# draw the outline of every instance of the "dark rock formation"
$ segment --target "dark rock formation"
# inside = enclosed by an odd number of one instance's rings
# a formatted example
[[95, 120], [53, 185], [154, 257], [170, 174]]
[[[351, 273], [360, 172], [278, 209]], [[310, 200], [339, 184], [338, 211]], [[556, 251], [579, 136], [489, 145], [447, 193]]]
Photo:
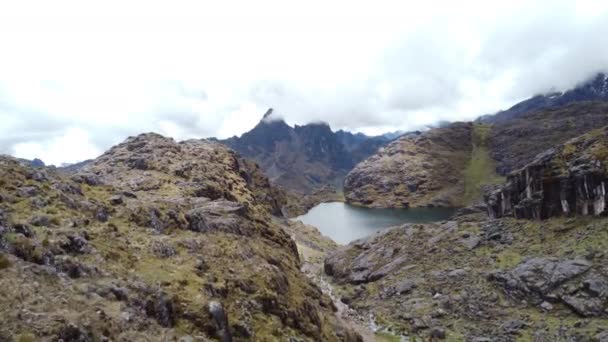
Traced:
[[209, 313], [213, 319], [217, 329], [217, 337], [223, 342], [232, 342], [232, 336], [229, 325], [228, 318], [221, 303], [215, 301], [211, 301], [208, 306]]
[[511, 271], [507, 272], [499, 272], [492, 275], [491, 278], [503, 284], [506, 290], [512, 295], [527, 296], [539, 296], [539, 299], [545, 299], [560, 286], [578, 276], [588, 271], [591, 267], [591, 263], [582, 259], [563, 260], [563, 261], [540, 258], [532, 258], [523, 262]]
[[608, 161], [608, 128], [603, 128], [573, 139], [562, 145], [539, 154], [534, 161], [523, 168], [512, 173], [508, 176], [505, 184], [498, 189], [486, 195], [486, 201], [490, 217], [495, 218], [506, 216], [513, 216], [517, 218], [540, 219], [563, 215], [603, 215], [606, 211], [606, 186], [608, 179], [606, 168]]
[[[566, 260], [539, 258], [532, 258], [523, 262], [511, 271], [505, 272], [498, 272], [491, 274], [490, 279], [498, 282], [510, 296], [529, 300], [536, 304], [546, 308], [548, 303], [543, 301], [562, 302], [578, 315], [587, 317], [608, 315], [608, 295], [596, 289], [608, 287], [608, 279], [602, 276], [592, 274], [587, 275], [592, 267], [592, 263], [582, 258]], [[596, 290], [590, 288], [591, 283]]]

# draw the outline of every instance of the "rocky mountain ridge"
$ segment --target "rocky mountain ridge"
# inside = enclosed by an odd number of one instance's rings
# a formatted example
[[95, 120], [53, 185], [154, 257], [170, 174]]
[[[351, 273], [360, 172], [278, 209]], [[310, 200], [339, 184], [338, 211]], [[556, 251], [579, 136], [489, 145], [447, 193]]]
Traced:
[[261, 167], [272, 182], [301, 193], [307, 193], [318, 187], [329, 184], [341, 187], [343, 177], [354, 165], [376, 151], [391, 140], [384, 137], [369, 137], [362, 134], [354, 134], [343, 131], [333, 132], [327, 123], [313, 123], [301, 126], [290, 127], [281, 119], [273, 118], [273, 110], [269, 109], [262, 120], [250, 131], [245, 133], [240, 137], [234, 137], [220, 141], [246, 157], [255, 160]]
[[156, 134], [141, 134], [115, 146], [74, 174], [61, 173], [52, 168], [32, 168], [8, 157], [0, 159], [0, 340], [127, 341], [206, 341], [273, 340], [278, 339], [356, 341], [358, 337], [336, 320], [332, 301], [300, 271], [301, 262], [296, 244], [272, 215], [280, 212], [282, 202], [280, 191], [272, 187], [255, 163], [243, 159], [223, 145], [203, 140], [176, 141]]
[[495, 114], [485, 115], [476, 120], [484, 123], [497, 123], [507, 121], [518, 117], [526, 113], [549, 108], [555, 108], [574, 103], [594, 101], [608, 101], [608, 73], [600, 72], [588, 80], [564, 92], [551, 92], [547, 94], [536, 95], [531, 98], [516, 104], [507, 110], [501, 111]]

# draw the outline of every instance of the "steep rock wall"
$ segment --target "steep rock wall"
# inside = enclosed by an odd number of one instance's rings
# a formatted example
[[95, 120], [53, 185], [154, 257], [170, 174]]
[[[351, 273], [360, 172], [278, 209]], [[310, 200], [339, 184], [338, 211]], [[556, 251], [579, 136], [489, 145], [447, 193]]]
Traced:
[[506, 216], [529, 219], [543, 219], [556, 216], [585, 215], [601, 215], [606, 213], [606, 185], [608, 181], [608, 174], [606, 170], [606, 165], [608, 154], [608, 128], [602, 128], [571, 140], [556, 148], [550, 149], [538, 155], [533, 162], [509, 175], [505, 184], [485, 196], [489, 217], [498, 218]]

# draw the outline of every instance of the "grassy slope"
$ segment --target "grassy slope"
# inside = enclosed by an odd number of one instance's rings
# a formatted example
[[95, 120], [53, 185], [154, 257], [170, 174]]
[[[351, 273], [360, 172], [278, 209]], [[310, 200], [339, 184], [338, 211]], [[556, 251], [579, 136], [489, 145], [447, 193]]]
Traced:
[[500, 177], [496, 172], [496, 166], [494, 160], [491, 158], [488, 146], [488, 138], [491, 129], [491, 125], [481, 124], [476, 124], [473, 129], [472, 134], [472, 142], [473, 146], [469, 163], [463, 173], [465, 181], [465, 192], [463, 196], [462, 202], [464, 206], [473, 204], [475, 201], [480, 199], [482, 195], [482, 187], [485, 185], [498, 184], [504, 182], [504, 177]]

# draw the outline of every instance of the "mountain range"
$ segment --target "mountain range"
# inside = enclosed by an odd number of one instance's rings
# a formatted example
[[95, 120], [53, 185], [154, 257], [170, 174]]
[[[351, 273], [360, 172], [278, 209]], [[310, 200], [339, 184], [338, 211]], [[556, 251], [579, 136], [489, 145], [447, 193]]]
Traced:
[[326, 184], [331, 184], [341, 188], [344, 176], [358, 163], [392, 140], [392, 136], [382, 136], [370, 137], [360, 133], [355, 134], [341, 130], [334, 132], [327, 123], [312, 123], [300, 126], [291, 127], [284, 120], [274, 117], [273, 109], [269, 109], [259, 123], [251, 130], [238, 137], [234, 137], [220, 141], [246, 157], [255, 160], [265, 172], [272, 182], [300, 192], [305, 193]]
[[345, 178], [344, 192], [347, 202], [358, 205], [381, 207], [437, 206], [458, 207], [465, 206], [481, 200], [483, 188], [502, 181], [502, 177], [528, 164], [541, 152], [594, 129], [608, 125], [608, 75], [601, 73], [591, 80], [565, 92], [536, 96], [515, 105], [509, 110], [499, 112], [494, 115], [482, 117], [472, 123], [454, 123], [431, 129], [418, 134], [405, 134], [356, 166]]
[[493, 114], [482, 116], [476, 120], [483, 123], [495, 123], [504, 122], [522, 115], [529, 112], [547, 108], [554, 108], [574, 103], [589, 101], [608, 101], [608, 74], [601, 72], [590, 79], [571, 89], [561, 92], [550, 92], [546, 94], [537, 95], [518, 103], [506, 110]]

